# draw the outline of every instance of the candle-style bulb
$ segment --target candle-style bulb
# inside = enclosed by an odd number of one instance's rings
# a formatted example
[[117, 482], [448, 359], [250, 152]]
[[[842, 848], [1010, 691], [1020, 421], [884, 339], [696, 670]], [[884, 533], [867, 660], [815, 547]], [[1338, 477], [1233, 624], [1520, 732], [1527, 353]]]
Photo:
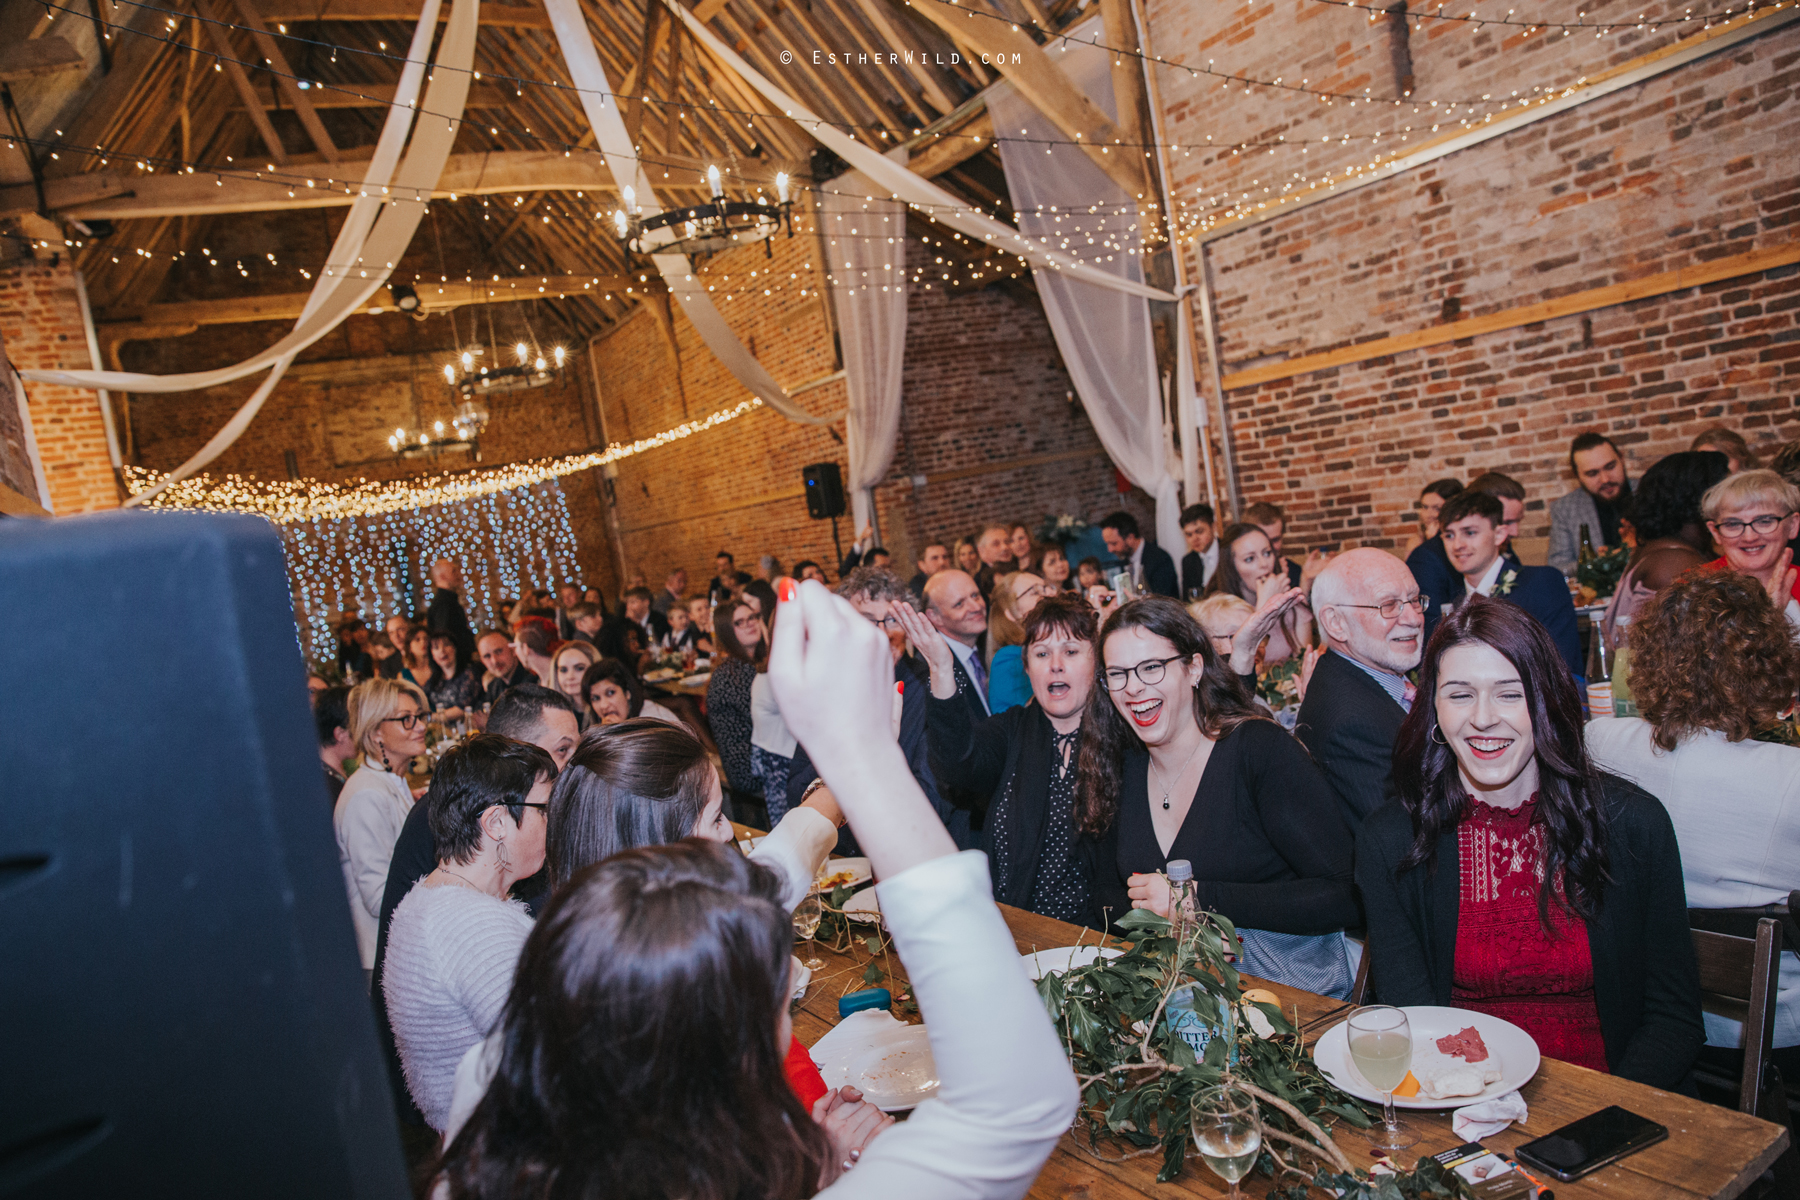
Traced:
[[522, 342], [516, 345], [515, 350], [520, 363], [523, 364], [527, 362], [529, 358], [529, 351], [528, 346]]
[[454, 384], [456, 377], [456, 371], [453, 364], [445, 364], [444, 369], [444, 374], [448, 383]]
[[627, 236], [629, 227], [629, 220], [626, 212], [622, 209], [614, 211], [614, 220], [617, 236], [622, 239]]
[[560, 346], [556, 346], [553, 352], [556, 363], [559, 368], [564, 365], [565, 355], [565, 349]]
[[715, 200], [722, 198], [722, 185], [720, 171], [716, 165], [710, 165], [707, 169], [707, 178], [711, 194]]
[[789, 201], [789, 176], [783, 172], [777, 174], [776, 178], [779, 200], [783, 205]]
[[624, 203], [625, 209], [630, 212], [635, 213], [639, 211], [636, 199], [634, 188], [627, 184], [622, 190], [622, 195]]

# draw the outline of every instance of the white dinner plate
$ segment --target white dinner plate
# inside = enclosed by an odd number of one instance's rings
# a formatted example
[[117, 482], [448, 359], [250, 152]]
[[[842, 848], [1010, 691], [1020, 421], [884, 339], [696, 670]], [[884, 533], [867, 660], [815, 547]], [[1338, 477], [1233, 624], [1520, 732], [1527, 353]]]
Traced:
[[819, 879], [815, 881], [814, 891], [828, 894], [838, 886], [855, 887], [872, 880], [872, 871], [867, 857], [843, 857], [828, 860]]
[[644, 682], [658, 683], [676, 678], [679, 672], [671, 668], [662, 668], [647, 672], [641, 677]]
[[849, 919], [868, 923], [882, 923], [880, 908], [875, 889], [866, 889], [852, 896], [845, 904], [842, 911]]
[[833, 1046], [822, 1041], [811, 1050], [826, 1084], [834, 1089], [845, 1084], [858, 1088], [866, 1100], [886, 1112], [907, 1111], [935, 1094], [940, 1084], [925, 1027], [895, 1023], [874, 1025], [865, 1035], [841, 1039]]
[[[1414, 1043], [1414, 1077], [1421, 1065], [1442, 1060], [1434, 1041], [1473, 1026], [1479, 1033], [1502, 1077], [1475, 1095], [1438, 1099], [1419, 1093], [1411, 1097], [1395, 1096], [1395, 1107], [1422, 1110], [1459, 1108], [1489, 1100], [1518, 1089], [1535, 1077], [1541, 1058], [1537, 1045], [1528, 1033], [1508, 1021], [1478, 1012], [1442, 1006], [1407, 1006], [1401, 1010], [1406, 1013]], [[1313, 1047], [1313, 1058], [1324, 1076], [1345, 1092], [1376, 1104], [1382, 1104], [1385, 1094], [1368, 1085], [1348, 1054], [1347, 1021], [1328, 1030]]]
[[809, 984], [812, 973], [797, 956], [791, 958], [792, 965], [790, 978], [792, 986], [792, 999], [797, 1000], [802, 999]]
[[1100, 958], [1116, 958], [1124, 951], [1114, 948], [1104, 948], [1094, 944], [1049, 948], [1021, 954], [1028, 977], [1035, 981], [1050, 973], [1058, 973], [1074, 968], [1088, 966]]
[[695, 686], [702, 685], [708, 683], [713, 674], [709, 671], [705, 671], [685, 677], [681, 681], [684, 685]]

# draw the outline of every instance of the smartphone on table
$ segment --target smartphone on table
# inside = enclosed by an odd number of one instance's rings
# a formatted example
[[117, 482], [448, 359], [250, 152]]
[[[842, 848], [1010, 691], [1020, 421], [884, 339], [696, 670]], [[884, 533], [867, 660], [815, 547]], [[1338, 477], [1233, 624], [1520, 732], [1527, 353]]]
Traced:
[[1615, 1105], [1577, 1120], [1545, 1136], [1520, 1145], [1514, 1152], [1515, 1156], [1529, 1167], [1540, 1169], [1562, 1182], [1572, 1181], [1648, 1146], [1667, 1139], [1668, 1129], [1663, 1126]]

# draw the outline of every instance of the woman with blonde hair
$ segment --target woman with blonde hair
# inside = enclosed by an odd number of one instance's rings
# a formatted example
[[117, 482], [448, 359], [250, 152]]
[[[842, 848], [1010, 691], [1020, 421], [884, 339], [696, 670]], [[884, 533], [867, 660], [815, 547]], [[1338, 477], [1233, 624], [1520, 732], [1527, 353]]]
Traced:
[[996, 581], [990, 598], [987, 643], [989, 678], [988, 702], [990, 712], [995, 713], [1026, 704], [1032, 697], [1031, 685], [1024, 667], [1025, 620], [1050, 590], [1041, 577], [1029, 571], [1017, 571], [1000, 576]]
[[1753, 577], [1792, 624], [1800, 628], [1800, 579], [1793, 567], [1794, 555], [1788, 545], [1800, 532], [1800, 489], [1772, 470], [1758, 469], [1739, 472], [1714, 485], [1702, 496], [1701, 507], [1708, 530], [1724, 556], [1706, 565], [1710, 568], [1731, 570]]
[[413, 760], [424, 752], [430, 703], [419, 686], [404, 680], [374, 679], [357, 685], [348, 695], [349, 734], [363, 762], [347, 779], [334, 807], [333, 822], [364, 971], [373, 968], [379, 919], [393, 848], [416, 796], [407, 783], [407, 772]]
[[1759, 458], [1750, 448], [1740, 433], [1723, 426], [1715, 426], [1704, 431], [1696, 437], [1690, 446], [1690, 451], [1713, 451], [1724, 454], [1727, 458], [1729, 470], [1733, 473], [1761, 468], [1763, 464]]
[[569, 698], [574, 705], [580, 720], [580, 728], [585, 730], [593, 721], [583, 687], [583, 680], [589, 668], [602, 657], [593, 645], [584, 641], [576, 640], [563, 643], [552, 655], [550, 673], [552, 689]]

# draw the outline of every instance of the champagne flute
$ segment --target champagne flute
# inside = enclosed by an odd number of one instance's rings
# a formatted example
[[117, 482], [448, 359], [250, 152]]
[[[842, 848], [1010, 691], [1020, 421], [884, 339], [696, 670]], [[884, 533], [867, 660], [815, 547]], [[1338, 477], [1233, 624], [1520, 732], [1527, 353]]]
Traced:
[[1404, 1149], [1417, 1143], [1418, 1135], [1400, 1125], [1395, 1113], [1393, 1092], [1406, 1078], [1412, 1058], [1412, 1037], [1406, 1012], [1393, 1006], [1378, 1005], [1359, 1008], [1350, 1017], [1346, 1028], [1349, 1053], [1357, 1068], [1370, 1085], [1385, 1094], [1383, 1128], [1367, 1134], [1375, 1148], [1392, 1151]]
[[1196, 1097], [1191, 1109], [1191, 1130], [1198, 1152], [1212, 1171], [1230, 1184], [1230, 1200], [1240, 1200], [1239, 1182], [1253, 1168], [1261, 1149], [1262, 1139], [1255, 1100], [1250, 1094], [1227, 1084], [1205, 1089]]
[[823, 960], [816, 955], [814, 939], [823, 915], [823, 900], [817, 893], [807, 895], [794, 910], [792, 920], [796, 932], [807, 944], [809, 957], [802, 964], [810, 971], [815, 971], [824, 966]]

